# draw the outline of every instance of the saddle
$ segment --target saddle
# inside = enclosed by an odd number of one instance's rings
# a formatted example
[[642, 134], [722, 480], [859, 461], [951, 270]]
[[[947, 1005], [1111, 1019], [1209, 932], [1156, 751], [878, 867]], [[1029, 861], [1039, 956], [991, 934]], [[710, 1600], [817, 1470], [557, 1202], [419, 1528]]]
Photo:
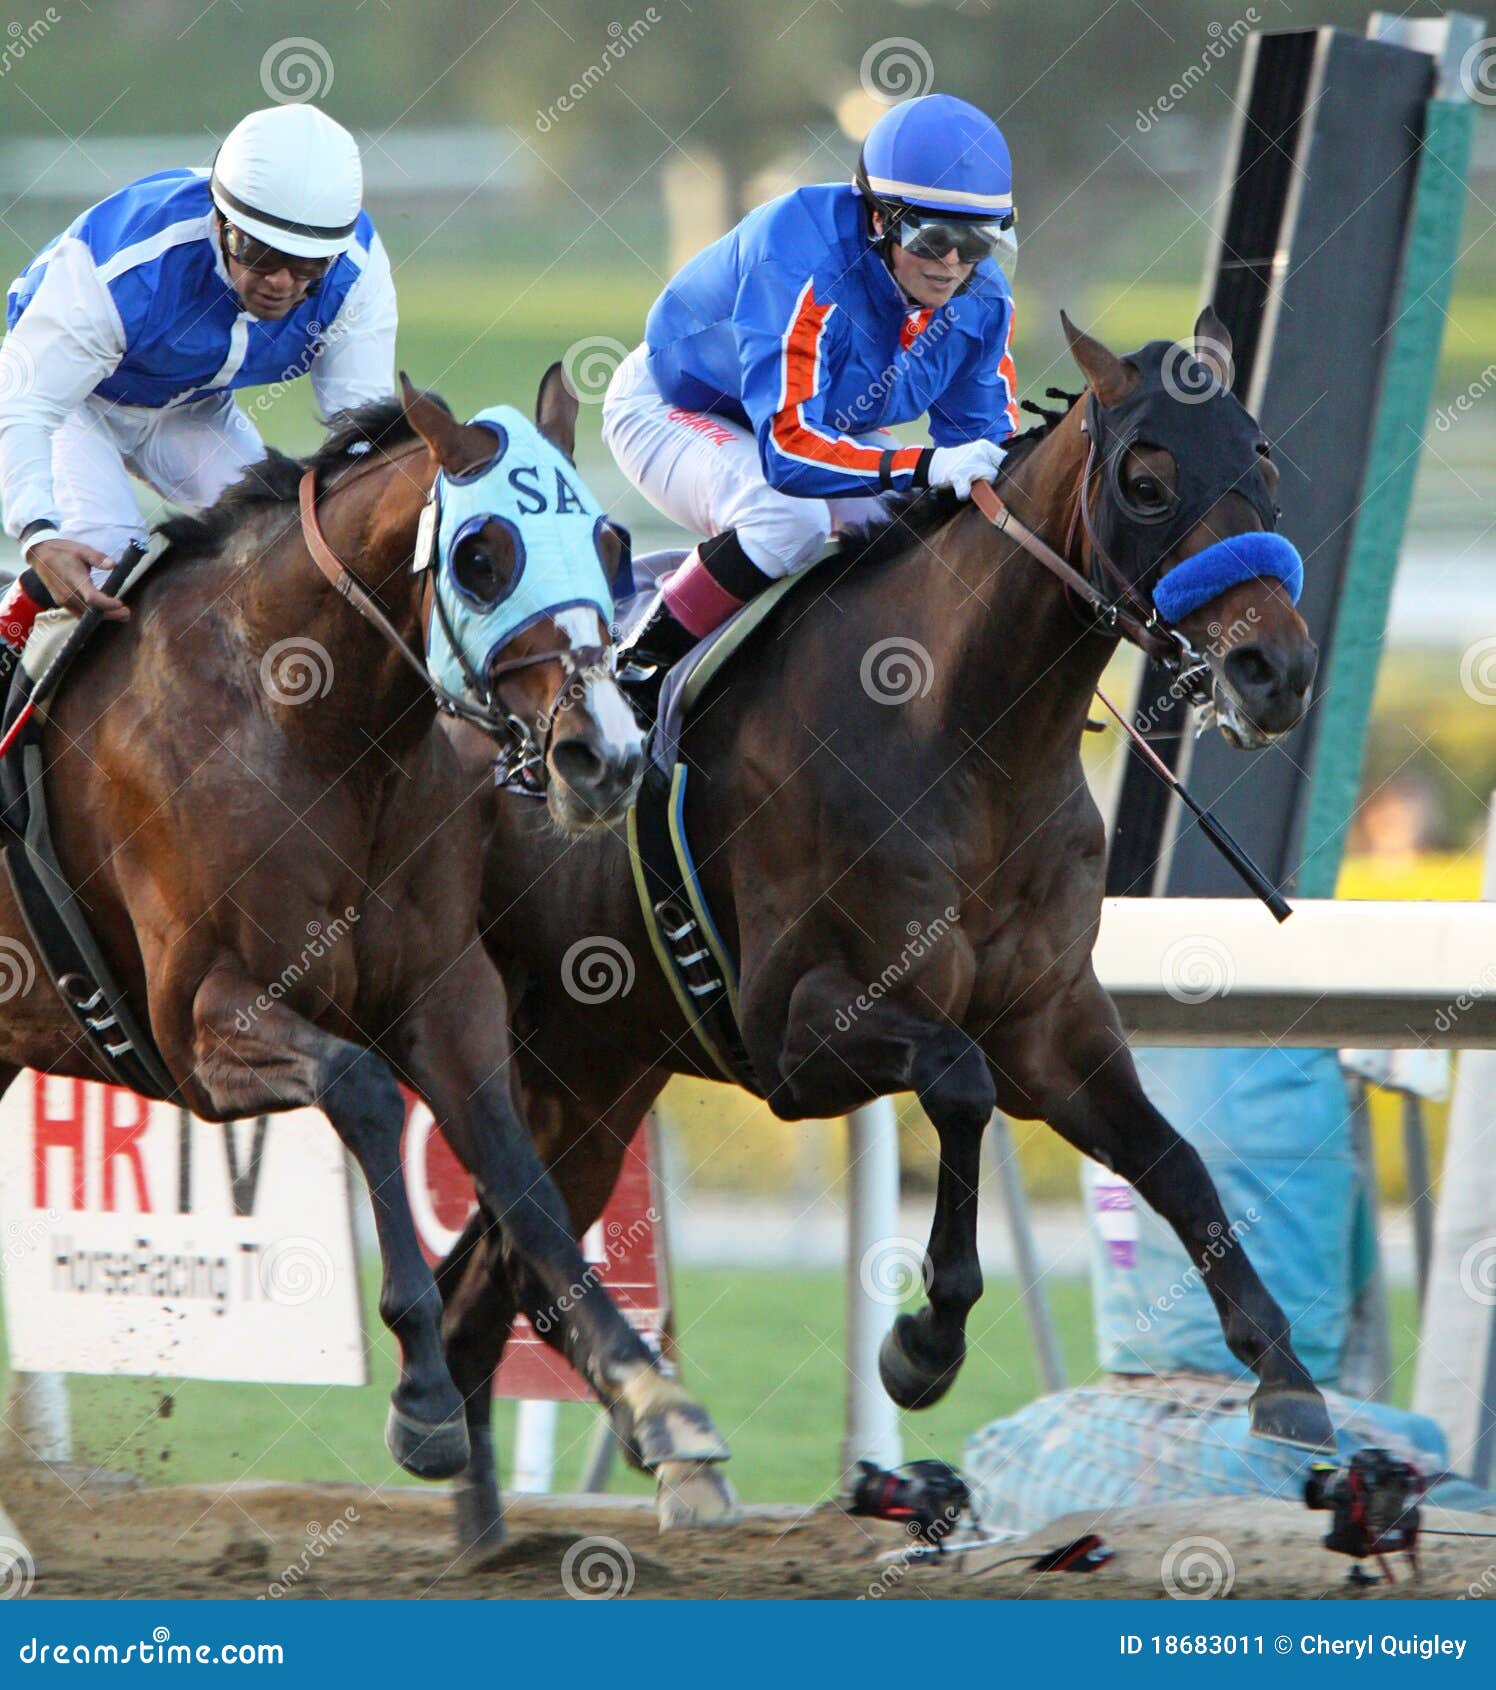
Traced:
[[765, 1094], [743, 1043], [739, 1018], [736, 963], [707, 906], [685, 830], [684, 815], [690, 765], [680, 750], [684, 729], [706, 691], [753, 647], [774, 610], [843, 551], [834, 540], [810, 566], [780, 580], [751, 600], [671, 668], [661, 692], [658, 719], [651, 735], [648, 765], [627, 822], [635, 889], [656, 959], [712, 1073], [761, 1097]]
[[[47, 719], [46, 702], [96, 632], [99, 619], [95, 612], [78, 618], [61, 610], [40, 615], [13, 677], [0, 724], [7, 733], [35, 695], [38, 703], [0, 764], [0, 832], [6, 873], [37, 955], [84, 1040], [116, 1082], [142, 1094], [172, 1098], [176, 1086], [145, 1025], [139, 1021], [115, 979], [86, 919], [86, 903], [68, 883], [53, 844], [45, 792], [46, 763], [42, 740]], [[165, 552], [165, 543], [158, 541], [143, 555], [137, 548], [125, 557], [105, 585], [106, 592], [126, 597]]]

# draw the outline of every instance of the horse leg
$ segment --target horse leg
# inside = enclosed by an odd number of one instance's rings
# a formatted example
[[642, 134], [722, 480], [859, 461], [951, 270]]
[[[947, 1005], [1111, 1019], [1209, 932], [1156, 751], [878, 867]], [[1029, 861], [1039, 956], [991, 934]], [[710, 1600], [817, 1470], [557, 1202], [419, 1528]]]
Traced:
[[379, 1313], [400, 1344], [401, 1366], [386, 1428], [386, 1445], [400, 1466], [422, 1478], [447, 1478], [463, 1470], [470, 1455], [461, 1402], [443, 1357], [439, 1329], [441, 1303], [434, 1279], [422, 1255], [406, 1191], [399, 1147], [406, 1112], [394, 1072], [378, 1053], [325, 1032], [279, 1002], [263, 1012], [255, 1006], [262, 989], [236, 970], [218, 969], [206, 976], [194, 997], [195, 1078], [220, 1116], [232, 1118], [306, 1105], [321, 1108], [359, 1164], [370, 1194], [383, 1263]]
[[826, 1007], [849, 1003], [860, 989], [838, 970], [817, 970], [802, 980], [791, 997], [788, 1034], [778, 1062], [783, 1084], [771, 1101], [777, 1109], [791, 1103], [798, 1114], [839, 1113], [866, 1096], [913, 1089], [935, 1128], [941, 1150], [936, 1202], [925, 1262], [927, 1302], [916, 1314], [899, 1314], [880, 1348], [879, 1367], [884, 1388], [899, 1407], [910, 1409], [929, 1407], [948, 1392], [965, 1358], [965, 1320], [983, 1290], [977, 1243], [977, 1209], [981, 1139], [996, 1102], [990, 1068], [981, 1050], [962, 1029], [890, 1004], [879, 1005], [830, 1039], [820, 1031], [835, 1020]]
[[[475, 946], [446, 971], [408, 1030], [407, 1063], [413, 1085], [423, 1094], [457, 1155], [472, 1174], [481, 1204], [497, 1221], [497, 1245], [513, 1283], [534, 1287], [527, 1297], [539, 1330], [554, 1324], [562, 1332], [563, 1352], [609, 1408], [622, 1403], [646, 1468], [656, 1470], [663, 1461], [725, 1461], [729, 1452], [703, 1408], [660, 1370], [657, 1359], [617, 1309], [581, 1253], [570, 1215], [511, 1099], [509, 1065], [490, 1060], [494, 1030], [506, 1027], [506, 1003], [497, 973]], [[469, 1048], [481, 1036], [485, 1049]]]
[[1229, 1349], [1260, 1381], [1250, 1403], [1251, 1429], [1260, 1436], [1301, 1446], [1334, 1449], [1333, 1428], [1321, 1393], [1294, 1350], [1287, 1317], [1265, 1287], [1230, 1224], [1202, 1159], [1149, 1101], [1140, 1084], [1112, 1002], [1093, 979], [1090, 990], [1075, 995], [1052, 1049], [1052, 1065], [1061, 1072], [1041, 1100], [1044, 1119], [1077, 1148], [1125, 1178], [1178, 1234], [1212, 1299]]

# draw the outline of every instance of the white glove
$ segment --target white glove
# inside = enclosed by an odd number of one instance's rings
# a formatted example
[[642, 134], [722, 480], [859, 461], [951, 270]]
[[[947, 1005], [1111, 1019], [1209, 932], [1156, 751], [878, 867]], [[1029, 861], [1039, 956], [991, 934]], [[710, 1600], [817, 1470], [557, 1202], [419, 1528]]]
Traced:
[[969, 498], [973, 482], [980, 480], [993, 481], [1006, 454], [1005, 448], [992, 441], [980, 439], [961, 446], [935, 448], [930, 459], [928, 478], [930, 487], [950, 487], [962, 501]]

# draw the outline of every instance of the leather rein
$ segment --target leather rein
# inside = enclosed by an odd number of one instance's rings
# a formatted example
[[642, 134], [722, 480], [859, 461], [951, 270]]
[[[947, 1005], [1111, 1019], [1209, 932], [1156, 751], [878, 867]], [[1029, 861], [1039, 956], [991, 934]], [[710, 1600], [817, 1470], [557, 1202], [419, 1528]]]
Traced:
[[[445, 689], [432, 675], [426, 663], [328, 542], [319, 522], [316, 470], [309, 467], [300, 479], [298, 494], [302, 538], [312, 559], [328, 582], [384, 639], [419, 677], [435, 699], [439, 711], [471, 722], [496, 741], [495, 781], [500, 787], [532, 797], [543, 797], [545, 762], [557, 712], [548, 711], [543, 738], [538, 738], [530, 723], [503, 705], [494, 688], [472, 670], [454, 639], [451, 643], [478, 704]], [[549, 649], [527, 656], [503, 660], [490, 668], [490, 680], [547, 662], [559, 663], [564, 677], [563, 693], [572, 682], [612, 668], [612, 652], [600, 646], [574, 649]], [[422, 440], [393, 453], [372, 453], [326, 490], [325, 498], [342, 492], [372, 474], [429, 449]], [[433, 613], [446, 620], [438, 590], [432, 585]]]

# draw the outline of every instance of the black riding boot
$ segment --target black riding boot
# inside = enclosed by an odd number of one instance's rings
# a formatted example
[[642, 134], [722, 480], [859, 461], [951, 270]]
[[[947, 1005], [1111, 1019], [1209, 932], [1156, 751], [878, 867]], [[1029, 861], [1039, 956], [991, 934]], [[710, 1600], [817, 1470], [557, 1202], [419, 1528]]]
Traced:
[[617, 654], [620, 681], [643, 726], [648, 728], [655, 721], [662, 686], [670, 668], [698, 643], [698, 637], [676, 620], [659, 590], [647, 614], [628, 639], [620, 643]]

